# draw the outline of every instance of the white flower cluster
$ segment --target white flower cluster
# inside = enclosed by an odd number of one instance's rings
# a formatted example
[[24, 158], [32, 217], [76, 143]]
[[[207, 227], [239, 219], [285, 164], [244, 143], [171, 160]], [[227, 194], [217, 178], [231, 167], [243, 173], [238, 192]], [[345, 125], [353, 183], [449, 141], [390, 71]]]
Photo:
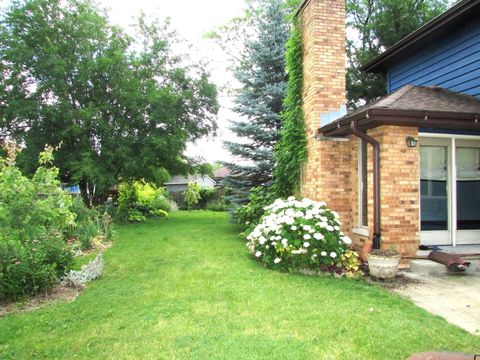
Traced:
[[264, 261], [279, 264], [283, 261], [294, 256], [298, 258], [306, 255], [312, 264], [332, 264], [338, 262], [340, 256], [345, 250], [347, 245], [351, 244], [351, 239], [340, 232], [340, 225], [339, 216], [336, 212], [329, 210], [324, 202], [316, 202], [309, 199], [297, 200], [292, 196], [286, 200], [278, 199], [271, 205], [265, 207], [265, 213], [260, 222], [247, 237], [247, 246], [251, 254]]

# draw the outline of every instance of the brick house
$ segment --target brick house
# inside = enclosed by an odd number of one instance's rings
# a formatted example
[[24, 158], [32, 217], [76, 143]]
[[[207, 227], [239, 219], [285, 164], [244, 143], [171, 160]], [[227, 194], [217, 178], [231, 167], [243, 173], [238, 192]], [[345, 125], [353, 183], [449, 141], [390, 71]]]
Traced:
[[480, 244], [480, 0], [464, 0], [396, 44], [364, 67], [365, 71], [387, 73], [388, 95], [376, 102], [348, 114], [345, 109], [345, 2], [341, 0], [304, 0], [297, 14], [301, 25], [304, 51], [304, 90], [303, 103], [308, 141], [308, 160], [302, 175], [302, 195], [313, 199], [326, 201], [329, 207], [340, 213], [343, 229], [360, 249], [370, 243], [376, 247], [387, 248], [394, 243], [405, 258], [415, 256], [420, 244], [456, 246], [466, 244]]

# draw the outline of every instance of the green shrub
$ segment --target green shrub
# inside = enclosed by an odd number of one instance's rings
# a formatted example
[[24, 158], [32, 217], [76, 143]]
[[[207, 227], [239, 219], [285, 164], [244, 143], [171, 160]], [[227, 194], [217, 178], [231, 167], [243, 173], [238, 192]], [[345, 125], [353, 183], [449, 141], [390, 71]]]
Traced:
[[76, 215], [75, 220], [76, 223], [80, 223], [91, 220], [97, 216], [97, 211], [93, 208], [88, 208], [85, 204], [81, 196], [76, 196], [73, 198], [72, 205], [70, 209], [75, 215]]
[[69, 234], [70, 241], [75, 239], [79, 241], [73, 244], [82, 250], [87, 250], [93, 247], [95, 241], [107, 240], [111, 240], [113, 236], [113, 222], [111, 214], [112, 212], [112, 206], [110, 202], [96, 208], [88, 208], [85, 204], [81, 197], [75, 197], [73, 201], [71, 210], [76, 214], [76, 221]]
[[127, 221], [130, 222], [142, 222], [146, 221], [146, 216], [140, 211], [136, 209], [129, 209], [128, 212], [127, 217]]
[[0, 301], [11, 299], [17, 299], [43, 291], [47, 291], [54, 285], [57, 278], [70, 268], [72, 261], [72, 256], [64, 238], [75, 225], [75, 213], [71, 212], [72, 204], [72, 198], [62, 190], [58, 178], [58, 169], [52, 166], [53, 158], [53, 148], [48, 147], [40, 154], [39, 159], [40, 166], [31, 180], [23, 175], [15, 166], [14, 155], [10, 154], [7, 159], [0, 159], [0, 277], [1, 281], [0, 292]]
[[138, 181], [133, 182], [125, 182], [120, 184], [119, 189], [117, 220], [121, 222], [141, 222], [145, 221], [147, 216], [157, 216], [158, 210], [162, 210], [168, 212], [172, 210], [172, 205], [166, 198], [166, 193], [165, 189], [156, 187], [155, 185]]
[[265, 211], [264, 208], [272, 203], [274, 199], [274, 197], [268, 190], [263, 187], [256, 187], [251, 189], [248, 199], [248, 203], [235, 209], [233, 216], [233, 221], [238, 224], [242, 231], [248, 231], [252, 229], [259, 222]]
[[156, 186], [150, 183], [146, 183], [138, 181], [135, 181], [133, 184], [136, 194], [138, 203], [144, 206], [149, 206], [152, 201], [156, 198], [160, 196], [164, 196], [166, 192], [165, 189], [156, 187]]
[[208, 203], [212, 201], [215, 196], [216, 192], [217, 191], [213, 188], [200, 187], [199, 193], [200, 197], [199, 201], [197, 205], [197, 208], [201, 209], [205, 209]]
[[44, 252], [38, 248], [34, 251], [17, 240], [10, 240], [0, 242], [0, 260], [2, 276], [0, 290], [0, 300], [3, 301], [9, 299], [17, 300], [31, 295], [36, 294], [40, 291], [47, 291], [53, 287], [57, 279], [56, 272], [56, 266], [52, 263], [47, 263]]
[[160, 195], [151, 200], [149, 206], [152, 211], [158, 210], [162, 210], [168, 213], [172, 211], [172, 206], [171, 201], [164, 196]]
[[79, 242], [81, 250], [87, 250], [93, 247], [93, 239], [99, 234], [99, 230], [97, 224], [91, 220], [87, 220], [78, 224], [75, 230], [75, 234]]
[[297, 201], [293, 196], [285, 200], [278, 199], [271, 205], [267, 206], [265, 212], [260, 222], [247, 237], [248, 242], [247, 247], [251, 253], [268, 267], [286, 270], [307, 270], [354, 274], [358, 272], [359, 256], [347, 247], [352, 241], [340, 231], [340, 225], [338, 214], [328, 209], [324, 203], [312, 201], [308, 199]]
[[227, 202], [223, 199], [219, 199], [210, 202], [206, 205], [206, 209], [210, 211], [219, 211], [217, 212], [227, 211], [229, 208], [229, 206]]
[[188, 209], [192, 209], [199, 203], [200, 199], [200, 192], [201, 188], [198, 184], [194, 182], [190, 182], [188, 185], [188, 189], [185, 193], [185, 205], [186, 203]]
[[168, 217], [168, 213], [166, 211], [159, 209], [155, 209], [157, 210], [152, 210], [152, 214], [155, 216], [160, 217]]
[[124, 182], [119, 185], [118, 193], [118, 197], [117, 220], [123, 222], [129, 221], [129, 214], [138, 202], [138, 198], [137, 193], [133, 184], [129, 182]]

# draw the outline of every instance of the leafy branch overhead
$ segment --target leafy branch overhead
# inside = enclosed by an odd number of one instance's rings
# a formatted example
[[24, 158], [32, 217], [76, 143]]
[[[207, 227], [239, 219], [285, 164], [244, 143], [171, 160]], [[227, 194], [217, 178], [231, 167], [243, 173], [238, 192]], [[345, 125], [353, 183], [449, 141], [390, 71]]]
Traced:
[[386, 80], [383, 74], [367, 74], [361, 71], [360, 67], [374, 58], [401, 39], [444, 11], [449, 4], [450, 0], [347, 0], [347, 25], [350, 29], [346, 46], [349, 65], [347, 71], [347, 80], [348, 104], [349, 108], [354, 108], [370, 102], [381, 96], [386, 94]]

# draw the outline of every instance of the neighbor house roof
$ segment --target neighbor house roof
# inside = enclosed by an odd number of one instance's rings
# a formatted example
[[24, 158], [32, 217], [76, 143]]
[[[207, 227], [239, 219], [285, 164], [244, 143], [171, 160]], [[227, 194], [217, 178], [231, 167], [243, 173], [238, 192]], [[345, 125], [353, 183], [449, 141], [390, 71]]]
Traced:
[[181, 175], [175, 175], [169, 180], [171, 181], [166, 182], [165, 185], [179, 185], [188, 184], [191, 182], [195, 182], [206, 178], [209, 179], [213, 182], [216, 182], [207, 175], [189, 175], [185, 176]]
[[426, 128], [437, 128], [461, 130], [480, 130], [480, 100], [472, 96], [457, 93], [438, 87], [407, 85], [397, 91], [354, 111], [331, 123], [322, 127], [319, 132], [327, 136], [344, 135], [350, 132], [350, 123], [355, 120], [359, 121], [359, 125], [363, 130], [381, 125], [393, 125], [414, 126]]
[[450, 33], [452, 29], [474, 18], [480, 19], [480, 0], [464, 0], [459, 2], [446, 11], [405, 37], [378, 56], [363, 66], [361, 70], [368, 72], [381, 72], [385, 71], [388, 65], [395, 60], [415, 51], [422, 47], [427, 43], [432, 43]]
[[222, 178], [222, 179], [230, 175], [230, 170], [226, 167], [220, 167], [214, 171], [213, 177], [216, 178]]

